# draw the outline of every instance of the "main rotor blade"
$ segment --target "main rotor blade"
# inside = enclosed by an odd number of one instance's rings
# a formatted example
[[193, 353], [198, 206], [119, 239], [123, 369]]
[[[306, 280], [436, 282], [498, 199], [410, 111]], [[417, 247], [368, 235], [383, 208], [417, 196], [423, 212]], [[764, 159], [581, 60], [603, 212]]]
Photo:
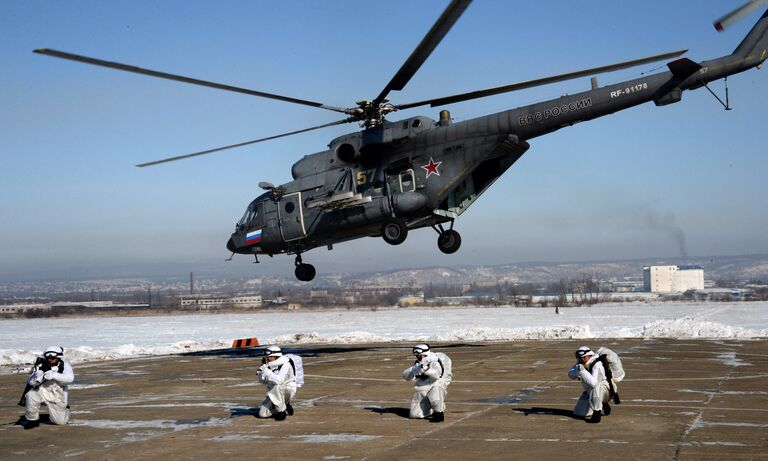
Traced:
[[672, 52], [634, 60], [603, 66], [547, 77], [481, 90], [460, 94], [394, 106], [399, 110], [430, 104], [433, 107], [480, 98], [503, 93], [539, 86], [586, 76], [609, 72], [675, 57], [682, 55], [689, 50], [681, 50]]
[[402, 90], [409, 81], [451, 28], [471, 2], [471, 0], [453, 0], [403, 65], [387, 85], [376, 98], [373, 102], [375, 106], [382, 103], [390, 91], [394, 90], [397, 91]]
[[338, 112], [346, 113], [345, 109], [326, 105], [321, 103], [269, 93], [242, 88], [229, 85], [206, 81], [138, 67], [69, 53], [50, 49], [36, 49], [32, 51], [39, 54], [100, 66], [160, 78], [229, 91], [272, 99], [330, 110]]
[[327, 127], [348, 123], [355, 120], [349, 118], [347, 119], [341, 120], [313, 127], [257, 139], [226, 146], [206, 150], [190, 154], [181, 155], [154, 161], [138, 164], [135, 166], [140, 167], [144, 167], [195, 157], [213, 153], [225, 150], [244, 146], [288, 136], [314, 130]]

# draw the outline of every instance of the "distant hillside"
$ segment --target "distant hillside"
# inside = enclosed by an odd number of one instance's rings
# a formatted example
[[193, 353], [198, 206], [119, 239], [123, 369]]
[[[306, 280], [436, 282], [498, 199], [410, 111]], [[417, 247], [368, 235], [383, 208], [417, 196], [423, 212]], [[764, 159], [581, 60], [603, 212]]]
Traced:
[[635, 260], [613, 261], [552, 263], [548, 262], [529, 262], [490, 266], [445, 266], [424, 268], [402, 269], [387, 272], [319, 275], [317, 281], [320, 285], [337, 285], [353, 283], [357, 285], [400, 286], [411, 284], [415, 286], [422, 286], [427, 283], [453, 285], [473, 282], [478, 283], [506, 282], [511, 283], [545, 283], [578, 276], [580, 274], [598, 274], [601, 279], [622, 279], [626, 277], [642, 277], [642, 268], [646, 265], [661, 265], [692, 264], [704, 266], [705, 279], [768, 280], [768, 255], [746, 255], [744, 256], [725, 256], [691, 257], [684, 261], [679, 258], [651, 258]]

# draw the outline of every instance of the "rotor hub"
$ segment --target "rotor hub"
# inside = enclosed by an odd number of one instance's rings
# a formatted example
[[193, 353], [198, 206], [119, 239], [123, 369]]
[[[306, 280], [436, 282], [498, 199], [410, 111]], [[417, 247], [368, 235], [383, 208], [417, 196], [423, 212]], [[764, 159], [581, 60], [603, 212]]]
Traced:
[[397, 108], [391, 104], [389, 104], [387, 99], [383, 99], [380, 103], [376, 103], [375, 101], [363, 100], [357, 102], [358, 107], [348, 109], [347, 113], [353, 117], [356, 121], [361, 121], [361, 127], [370, 128], [383, 124], [385, 121], [385, 115], [389, 113], [397, 110]]

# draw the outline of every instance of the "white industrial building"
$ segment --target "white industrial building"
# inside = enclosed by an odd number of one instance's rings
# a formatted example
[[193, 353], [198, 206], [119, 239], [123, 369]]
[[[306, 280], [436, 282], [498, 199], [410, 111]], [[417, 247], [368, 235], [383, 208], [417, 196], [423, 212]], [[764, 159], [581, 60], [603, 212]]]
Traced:
[[180, 303], [182, 307], [198, 307], [202, 308], [219, 307], [226, 307], [257, 308], [262, 306], [262, 297], [259, 295], [244, 295], [227, 297], [221, 296], [200, 295], [196, 296], [184, 296], [180, 298]]
[[698, 290], [704, 289], [704, 271], [702, 266], [694, 265], [669, 265], [667, 266], [647, 266], [643, 268], [643, 279], [645, 291], [657, 293], [684, 292], [691, 289]]

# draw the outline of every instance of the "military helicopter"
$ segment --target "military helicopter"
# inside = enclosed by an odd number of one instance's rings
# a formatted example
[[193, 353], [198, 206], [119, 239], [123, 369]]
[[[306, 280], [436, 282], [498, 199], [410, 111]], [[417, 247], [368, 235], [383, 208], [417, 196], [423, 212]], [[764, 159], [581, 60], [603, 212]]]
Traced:
[[[317, 273], [313, 265], [303, 262], [301, 255], [311, 249], [368, 236], [383, 238], [390, 245], [402, 244], [411, 230], [430, 227], [438, 233], [437, 246], [445, 254], [455, 253], [461, 245], [461, 235], [453, 228], [456, 219], [529, 149], [528, 140], [579, 123], [652, 101], [659, 107], [681, 101], [683, 91], [706, 87], [708, 83], [759, 66], [768, 56], [768, 14], [767, 10], [732, 54], [698, 63], [683, 57], [667, 63], [669, 70], [600, 88], [594, 76], [591, 90], [464, 121], [453, 123], [449, 111], [442, 110], [437, 121], [423, 115], [390, 122], [384, 117], [392, 112], [427, 105], [435, 107], [678, 57], [684, 50], [507, 85], [406, 104], [390, 104], [389, 92], [402, 90], [468, 6], [471, 0], [453, 0], [395, 75], [374, 99], [358, 101], [352, 108], [335, 107], [316, 102], [176, 75], [49, 49], [36, 49], [36, 53], [130, 72], [329, 110], [346, 115], [341, 120], [295, 131], [136, 165], [142, 167], [198, 156], [341, 124], [360, 122], [362, 130], [332, 139], [327, 150], [306, 156], [292, 166], [293, 181], [277, 186], [264, 181], [258, 185], [266, 191], [250, 203], [225, 246], [234, 254], [258, 255], [295, 254], [295, 276], [301, 281], [311, 281]], [[720, 30], [742, 11], [737, 10], [718, 21]], [[726, 103], [709, 90], [728, 109], [726, 85]]]

